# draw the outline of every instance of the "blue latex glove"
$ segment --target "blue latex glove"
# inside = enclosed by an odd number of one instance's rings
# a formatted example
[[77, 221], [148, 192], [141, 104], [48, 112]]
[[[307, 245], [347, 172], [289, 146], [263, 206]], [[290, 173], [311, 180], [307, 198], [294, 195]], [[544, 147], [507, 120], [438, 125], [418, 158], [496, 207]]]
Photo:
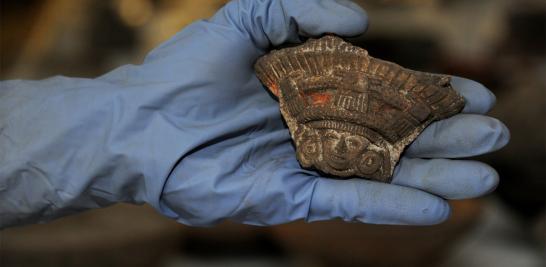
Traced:
[[406, 152], [395, 172], [392, 185], [359, 179], [335, 180], [321, 178], [314, 172], [300, 169], [287, 128], [283, 125], [277, 101], [270, 96], [254, 75], [253, 62], [273, 46], [327, 33], [349, 36], [361, 35], [367, 27], [367, 15], [356, 5], [347, 1], [320, 0], [252, 1], [230, 2], [211, 19], [192, 24], [150, 53], [141, 66], [126, 65], [96, 79], [56, 77], [39, 81], [5, 81], [0, 86], [0, 223], [1, 227], [34, 222], [44, 222], [63, 215], [120, 202], [148, 203], [165, 215], [189, 225], [211, 225], [227, 219], [249, 224], [272, 225], [301, 219], [312, 221], [339, 218], [349, 221], [389, 224], [434, 224], [445, 220], [451, 211], [445, 199], [459, 199], [476, 197], [495, 189], [499, 175], [490, 167], [480, 162], [443, 159], [473, 156], [498, 149], [507, 143], [509, 135], [505, 126], [497, 120], [483, 115], [494, 104], [494, 96], [478, 83], [460, 78], [453, 79], [454, 86], [467, 100], [463, 114], [433, 124], [425, 130]]

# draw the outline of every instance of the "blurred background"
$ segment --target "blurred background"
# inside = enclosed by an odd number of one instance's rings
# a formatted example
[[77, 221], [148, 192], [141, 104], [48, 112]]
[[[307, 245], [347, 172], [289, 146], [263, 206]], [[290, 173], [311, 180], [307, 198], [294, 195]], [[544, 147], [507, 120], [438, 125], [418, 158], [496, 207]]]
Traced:
[[[47, 224], [17, 227], [0, 231], [0, 266], [227, 266], [439, 266], [444, 267], [467, 266], [545, 266], [546, 120], [546, 1], [538, 0], [359, 0], [370, 16], [370, 27], [367, 35], [351, 41], [369, 50], [370, 54], [417, 70], [458, 75], [480, 81], [497, 95], [497, 105], [490, 114], [506, 123], [512, 134], [511, 144], [500, 151], [478, 158], [494, 166], [500, 172], [501, 182], [496, 192], [484, 198], [464, 201], [452, 201], [453, 215], [447, 222], [436, 226], [418, 227], [365, 225], [333, 221], [308, 224], [299, 222], [273, 227], [251, 227], [227, 222], [213, 228], [194, 228], [178, 224], [159, 215], [149, 206], [117, 205], [60, 219]], [[58, 74], [83, 77], [95, 77], [123, 64], [139, 64], [148, 51], [193, 21], [209, 17], [226, 3], [222, 0], [47, 0], [0, 0], [0, 79], [39, 79]]]

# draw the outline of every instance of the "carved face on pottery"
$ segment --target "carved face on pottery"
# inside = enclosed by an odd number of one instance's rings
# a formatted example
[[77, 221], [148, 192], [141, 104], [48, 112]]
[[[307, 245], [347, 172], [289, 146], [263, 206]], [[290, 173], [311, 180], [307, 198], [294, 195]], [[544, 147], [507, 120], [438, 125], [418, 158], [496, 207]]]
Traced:
[[381, 167], [389, 161], [385, 161], [387, 153], [364, 136], [345, 131], [334, 129], [316, 129], [308, 128], [306, 134], [302, 135], [298, 135], [297, 139], [301, 140], [302, 145], [298, 146], [298, 154], [300, 162], [305, 166], [319, 166], [322, 171], [333, 175], [346, 177], [351, 176], [358, 176], [376, 174], [378, 175], [385, 170]]
[[346, 132], [342, 132], [330, 129], [328, 130], [324, 130], [321, 140], [324, 152], [325, 162], [329, 167], [336, 171], [345, 171], [357, 162], [359, 157], [370, 142], [366, 138]]

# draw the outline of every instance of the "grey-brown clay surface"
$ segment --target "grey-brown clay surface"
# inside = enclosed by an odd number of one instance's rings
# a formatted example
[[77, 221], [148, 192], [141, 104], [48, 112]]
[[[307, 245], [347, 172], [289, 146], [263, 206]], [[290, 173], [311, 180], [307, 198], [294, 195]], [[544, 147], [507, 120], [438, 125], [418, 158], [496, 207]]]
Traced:
[[449, 117], [461, 111], [464, 105], [464, 99], [451, 87], [449, 76], [420, 72], [406, 69], [394, 63], [374, 58], [368, 55], [367, 51], [344, 41], [338, 37], [328, 35], [319, 39], [311, 39], [299, 46], [272, 51], [258, 60], [255, 66], [257, 76], [279, 100], [281, 112], [286, 121], [297, 150], [297, 157], [303, 168], [316, 168], [325, 173], [340, 177], [360, 177], [389, 183], [395, 167], [405, 147], [413, 141], [431, 122]]

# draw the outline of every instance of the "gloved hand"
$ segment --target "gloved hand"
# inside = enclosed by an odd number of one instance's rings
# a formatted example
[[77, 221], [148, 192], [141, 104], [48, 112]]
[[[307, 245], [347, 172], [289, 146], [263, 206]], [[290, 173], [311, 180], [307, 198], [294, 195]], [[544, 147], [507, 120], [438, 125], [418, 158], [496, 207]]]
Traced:
[[498, 181], [498, 175], [492, 168], [480, 162], [444, 159], [473, 156], [496, 150], [505, 145], [509, 138], [508, 129], [498, 120], [482, 115], [494, 105], [494, 96], [480, 84], [461, 78], [453, 78], [453, 85], [467, 100], [463, 114], [430, 125], [408, 149], [396, 170], [392, 185], [359, 179], [335, 180], [318, 177], [317, 173], [299, 168], [287, 128], [283, 125], [277, 101], [270, 96], [254, 75], [253, 62], [274, 46], [328, 33], [349, 36], [361, 35], [367, 27], [366, 13], [353, 3], [341, 0], [231, 1], [209, 20], [194, 23], [151, 52], [141, 66], [126, 65], [94, 80], [56, 77], [41, 81], [9, 81], [1, 84], [0, 97], [0, 226], [48, 220], [80, 210], [105, 206], [118, 202], [149, 203], [163, 214], [185, 224], [201, 226], [215, 224], [224, 219], [255, 225], [272, 225], [301, 219], [312, 221], [340, 218], [347, 221], [389, 224], [436, 224], [449, 216], [449, 206], [445, 200], [476, 197], [493, 190]]

